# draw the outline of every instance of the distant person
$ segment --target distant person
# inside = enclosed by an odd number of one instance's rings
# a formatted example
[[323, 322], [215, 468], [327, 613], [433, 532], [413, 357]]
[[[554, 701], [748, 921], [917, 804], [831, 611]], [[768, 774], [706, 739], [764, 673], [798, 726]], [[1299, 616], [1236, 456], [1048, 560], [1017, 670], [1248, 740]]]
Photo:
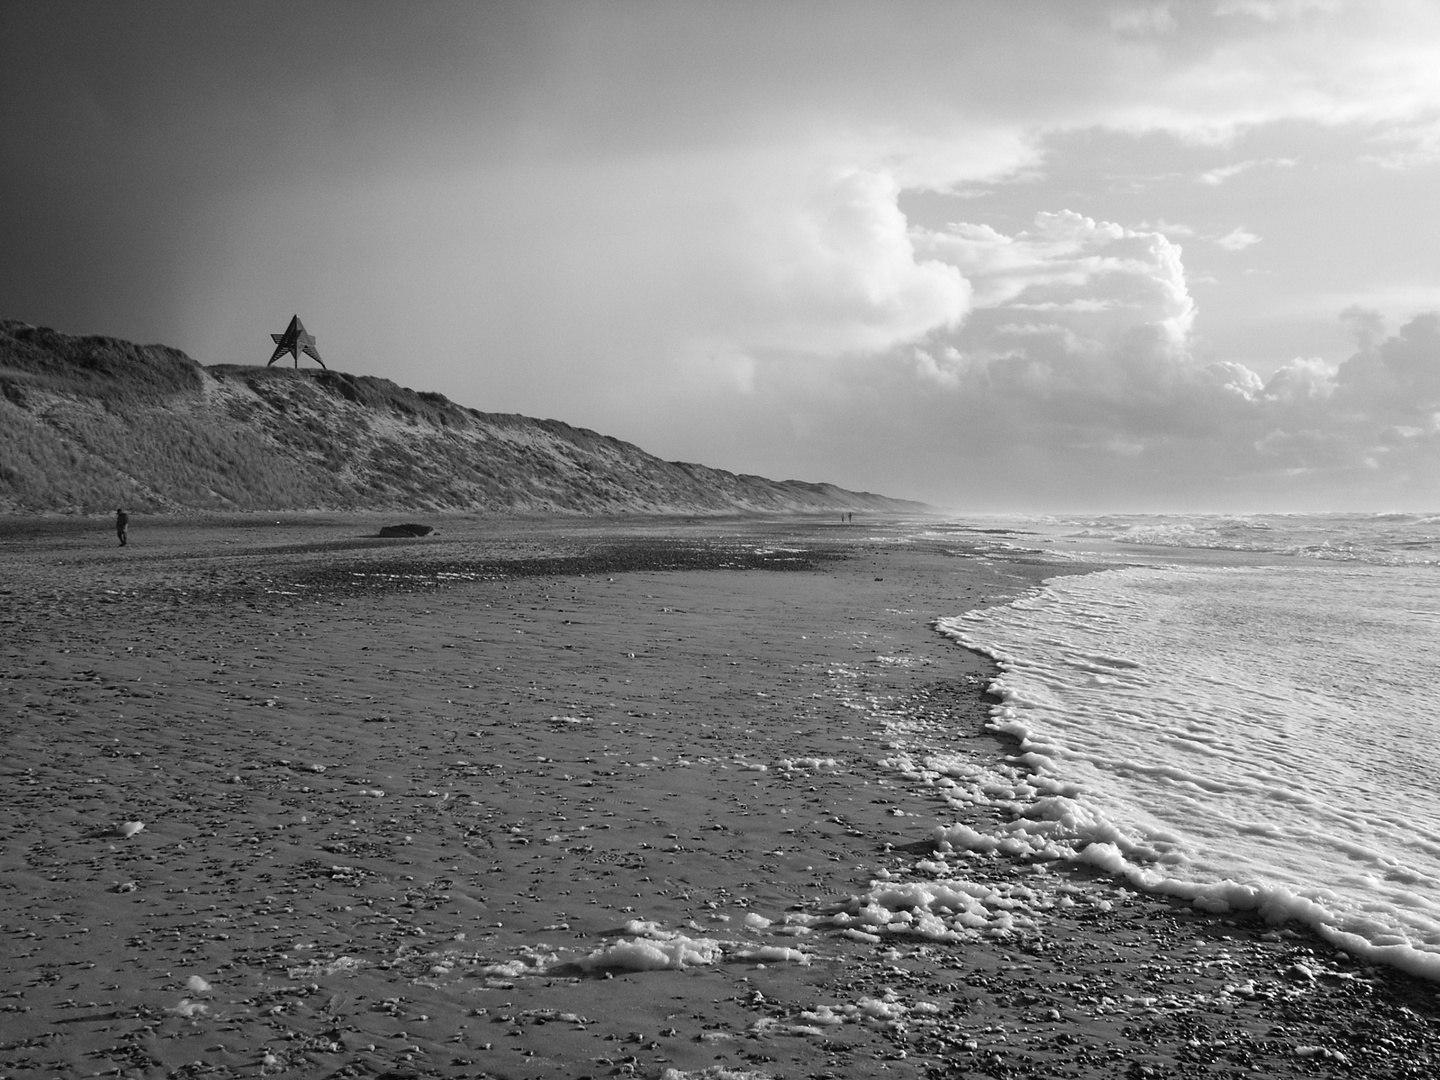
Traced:
[[127, 545], [127, 536], [128, 516], [123, 509], [117, 508], [115, 525], [120, 547]]

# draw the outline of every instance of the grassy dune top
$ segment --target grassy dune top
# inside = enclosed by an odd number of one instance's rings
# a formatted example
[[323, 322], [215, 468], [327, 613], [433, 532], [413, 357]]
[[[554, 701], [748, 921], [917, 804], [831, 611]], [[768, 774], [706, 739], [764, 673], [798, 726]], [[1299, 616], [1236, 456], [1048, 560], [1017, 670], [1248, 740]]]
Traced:
[[923, 511], [923, 505], [823, 484], [736, 474], [696, 464], [664, 461], [631, 444], [562, 422], [466, 409], [438, 393], [414, 391], [384, 379], [316, 369], [230, 365], [203, 367], [177, 349], [96, 336], [78, 337], [0, 319], [0, 512], [94, 513], [120, 506], [143, 511], [372, 510], [633, 513], [827, 512], [844, 510]]

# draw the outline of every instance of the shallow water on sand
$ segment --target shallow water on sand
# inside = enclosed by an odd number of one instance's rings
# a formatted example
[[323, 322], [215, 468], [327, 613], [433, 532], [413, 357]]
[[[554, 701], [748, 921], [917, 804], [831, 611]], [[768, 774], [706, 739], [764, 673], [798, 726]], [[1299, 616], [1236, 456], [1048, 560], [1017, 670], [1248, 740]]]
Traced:
[[[1209, 910], [1259, 909], [1270, 917], [1300, 919], [1351, 952], [1440, 980], [1440, 812], [1432, 764], [1440, 750], [1440, 658], [1432, 648], [1440, 610], [1434, 567], [1392, 517], [1375, 519], [1369, 535], [1350, 517], [1327, 544], [1324, 519], [1308, 519], [1269, 537], [1270, 565], [1217, 566], [1212, 544], [1206, 564], [1135, 566], [1058, 579], [1010, 604], [941, 621], [943, 632], [1000, 662], [995, 723], [1021, 740], [1029, 777], [992, 786], [991, 798], [1024, 814], [985, 838], [962, 828], [947, 835], [957, 847], [994, 848], [1095, 863], [1151, 890], [1182, 896]], [[1143, 541], [1186, 535], [1185, 521], [1150, 524]], [[1222, 529], [1189, 529], [1212, 542]], [[1414, 535], [1429, 518], [1401, 523]], [[1113, 546], [1118, 528], [1101, 539]]]

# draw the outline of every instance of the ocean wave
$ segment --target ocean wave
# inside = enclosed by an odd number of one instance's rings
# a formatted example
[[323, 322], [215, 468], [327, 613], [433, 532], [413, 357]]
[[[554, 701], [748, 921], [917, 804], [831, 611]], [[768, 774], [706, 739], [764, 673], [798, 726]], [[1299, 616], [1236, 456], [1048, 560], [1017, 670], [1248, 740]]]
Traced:
[[1017, 740], [1018, 753], [1000, 767], [938, 754], [907, 767], [941, 789], [957, 810], [983, 805], [999, 812], [1001, 823], [984, 830], [957, 823], [936, 832], [941, 851], [984, 852], [1095, 865], [1147, 891], [1179, 897], [1206, 911], [1255, 911], [1276, 922], [1295, 919], [1356, 955], [1440, 981], [1440, 816], [1425, 767], [1440, 749], [1432, 720], [1440, 711], [1440, 662], [1432, 657], [1433, 583], [1425, 567], [1294, 565], [1283, 567], [1132, 568], [1059, 579], [1008, 605], [940, 621], [936, 628], [963, 646], [993, 657], [1000, 668], [991, 728]]

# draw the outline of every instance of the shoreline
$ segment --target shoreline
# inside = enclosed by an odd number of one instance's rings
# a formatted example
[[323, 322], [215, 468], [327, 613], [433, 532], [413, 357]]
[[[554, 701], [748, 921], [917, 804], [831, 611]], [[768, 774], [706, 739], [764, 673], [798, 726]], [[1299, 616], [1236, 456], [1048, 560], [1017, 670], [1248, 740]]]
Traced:
[[[233, 525], [136, 527], [122, 552], [101, 527], [43, 552], [1, 530], [0, 665], [8, 671], [6, 837], [0, 919], [15, 956], [0, 971], [0, 1075], [470, 1076], [745, 1075], [781, 1077], [1227, 1075], [1431, 1076], [1437, 1056], [1435, 986], [1348, 961], [1313, 936], [1239, 917], [1208, 917], [1078, 869], [973, 856], [963, 866], [996, 915], [1010, 899], [1048, 908], [1004, 934], [945, 944], [866, 922], [863, 896], [913, 881], [937, 828], [955, 819], [939, 796], [896, 771], [893, 723], [905, 724], [905, 742], [993, 759], [1013, 749], [984, 729], [990, 664], [931, 630], [932, 617], [1015, 594], [1067, 567], [956, 553], [956, 543], [905, 544], [873, 520], [846, 527], [809, 519], [583, 523], [571, 520], [447, 523], [440, 538], [354, 545], [353, 524], [305, 523], [266, 539]], [[109, 831], [135, 819], [146, 827], [128, 838]]]

